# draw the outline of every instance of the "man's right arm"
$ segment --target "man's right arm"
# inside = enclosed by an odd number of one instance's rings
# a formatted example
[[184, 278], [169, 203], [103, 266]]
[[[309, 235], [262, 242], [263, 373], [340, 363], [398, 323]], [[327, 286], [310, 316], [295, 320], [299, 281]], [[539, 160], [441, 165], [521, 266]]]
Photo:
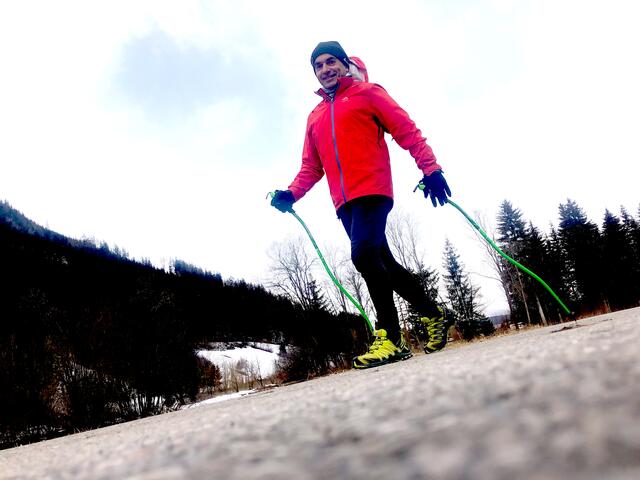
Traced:
[[303, 197], [324, 175], [324, 170], [319, 156], [313, 140], [309, 121], [308, 121], [303, 149], [302, 156], [302, 162], [300, 170], [291, 184], [288, 188], [292, 193], [296, 201]]

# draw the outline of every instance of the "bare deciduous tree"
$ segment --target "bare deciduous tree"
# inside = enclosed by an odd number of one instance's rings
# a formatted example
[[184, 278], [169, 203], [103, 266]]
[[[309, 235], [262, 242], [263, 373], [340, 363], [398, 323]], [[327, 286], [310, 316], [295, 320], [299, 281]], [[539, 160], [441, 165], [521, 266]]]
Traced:
[[412, 219], [410, 215], [398, 210], [394, 210], [390, 215], [387, 225], [387, 236], [389, 245], [399, 263], [409, 270], [415, 272], [421, 269], [424, 265], [422, 252], [418, 249], [418, 236], [415, 227], [416, 222]]
[[[409, 215], [399, 210], [395, 210], [390, 214], [387, 226], [387, 236], [390, 248], [394, 256], [401, 265], [420, 278], [427, 292], [428, 296], [434, 299], [440, 296], [437, 292], [437, 275], [434, 270], [430, 270], [425, 266], [423, 253], [419, 247], [420, 242], [416, 227], [417, 222]], [[407, 302], [396, 294], [394, 295], [400, 321], [406, 329], [412, 312]]]
[[360, 304], [366, 312], [373, 312], [373, 307], [372, 302], [364, 280], [360, 273], [356, 269], [352, 262], [349, 261], [344, 264], [344, 277], [345, 279], [344, 286], [350, 293]]
[[[373, 309], [369, 295], [363, 279], [361, 275], [355, 268], [348, 253], [343, 250], [333, 249], [325, 257], [329, 267], [336, 278], [349, 293], [362, 307], [370, 316]], [[358, 310], [346, 296], [333, 282], [329, 277], [325, 283], [330, 294], [330, 301], [334, 309], [339, 312], [341, 311], [359, 314]]]
[[[483, 239], [480, 236], [476, 230], [473, 230], [475, 237], [480, 241], [483, 246], [486, 256], [487, 263], [497, 276], [489, 277], [489, 278], [499, 282], [503, 289], [507, 301], [510, 302], [510, 298], [508, 286], [509, 284], [508, 274], [505, 263], [499, 253]], [[485, 216], [480, 214], [476, 214], [477, 223], [494, 242], [496, 241], [495, 228], [490, 228]], [[510, 309], [513, 307], [509, 304]]]
[[272, 276], [270, 286], [292, 301], [300, 304], [306, 311], [314, 306], [317, 299], [317, 287], [312, 275], [312, 271], [317, 259], [309, 255], [305, 246], [305, 240], [301, 237], [273, 244], [268, 254], [273, 263], [270, 269]]
[[[517, 295], [522, 299], [525, 309], [529, 324], [531, 323], [529, 311], [527, 305], [524, 287], [520, 273], [518, 269], [509, 264], [505, 259], [474, 230], [475, 235], [481, 242], [484, 248], [489, 266], [495, 273], [497, 277], [489, 277], [499, 282], [502, 288], [510, 310], [512, 315], [515, 310], [513, 303], [513, 298], [511, 294], [510, 287], [514, 287]], [[478, 224], [493, 241], [496, 241], [495, 229], [489, 227], [486, 218], [482, 215], [476, 214]], [[518, 328], [517, 322], [514, 322], [515, 327]]]
[[[351, 304], [343, 292], [339, 289], [328, 275], [324, 275], [325, 280], [322, 283], [328, 293], [328, 302], [335, 313], [353, 311], [348, 308]], [[344, 286], [345, 281], [344, 276], [345, 265], [349, 260], [345, 257], [344, 252], [334, 248], [326, 250], [324, 256], [328, 266], [337, 280]]]

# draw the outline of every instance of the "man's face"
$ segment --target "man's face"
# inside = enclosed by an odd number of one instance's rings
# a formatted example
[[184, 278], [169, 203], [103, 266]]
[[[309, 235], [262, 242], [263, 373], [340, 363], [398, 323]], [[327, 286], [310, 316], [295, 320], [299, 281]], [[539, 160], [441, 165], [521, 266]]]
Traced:
[[331, 89], [335, 87], [339, 78], [345, 76], [348, 71], [344, 64], [335, 57], [329, 54], [320, 54], [313, 63], [315, 74], [321, 85], [326, 89]]

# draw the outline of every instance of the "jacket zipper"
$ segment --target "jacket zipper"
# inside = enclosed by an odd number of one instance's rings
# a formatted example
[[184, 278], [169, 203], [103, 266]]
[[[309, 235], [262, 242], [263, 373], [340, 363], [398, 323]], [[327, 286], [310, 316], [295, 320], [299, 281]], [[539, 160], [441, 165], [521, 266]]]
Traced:
[[334, 102], [335, 96], [330, 99], [331, 127], [332, 136], [334, 148], [335, 157], [339, 173], [341, 192], [343, 197], [344, 203], [347, 203], [346, 193], [345, 193], [343, 173], [341, 165], [339, 158], [336, 135], [335, 134], [335, 127], [334, 106]]

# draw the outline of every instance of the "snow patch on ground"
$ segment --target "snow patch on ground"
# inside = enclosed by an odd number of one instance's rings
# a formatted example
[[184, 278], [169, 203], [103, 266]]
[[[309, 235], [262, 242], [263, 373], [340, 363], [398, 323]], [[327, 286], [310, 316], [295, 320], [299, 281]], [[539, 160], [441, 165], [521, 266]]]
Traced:
[[[222, 371], [223, 376], [235, 371], [256, 376], [265, 379], [274, 374], [276, 369], [276, 363], [279, 357], [280, 345], [274, 344], [253, 342], [245, 346], [229, 347], [224, 343], [210, 343], [210, 348], [197, 350], [196, 355], [212, 363]], [[208, 399], [181, 407], [181, 410], [235, 399], [255, 393], [257, 389], [249, 389], [237, 392], [219, 395]]]
[[182, 410], [212, 404], [234, 399], [242, 397], [256, 392], [258, 390], [246, 390], [223, 395], [219, 395], [215, 397], [181, 407]]
[[245, 360], [250, 366], [254, 366], [258, 368], [259, 374], [263, 379], [275, 373], [276, 363], [278, 359], [279, 345], [263, 343], [256, 343], [251, 346], [241, 347], [224, 350], [198, 350], [197, 355], [209, 361], [218, 367], [225, 367], [223, 366], [235, 367], [240, 360]]

